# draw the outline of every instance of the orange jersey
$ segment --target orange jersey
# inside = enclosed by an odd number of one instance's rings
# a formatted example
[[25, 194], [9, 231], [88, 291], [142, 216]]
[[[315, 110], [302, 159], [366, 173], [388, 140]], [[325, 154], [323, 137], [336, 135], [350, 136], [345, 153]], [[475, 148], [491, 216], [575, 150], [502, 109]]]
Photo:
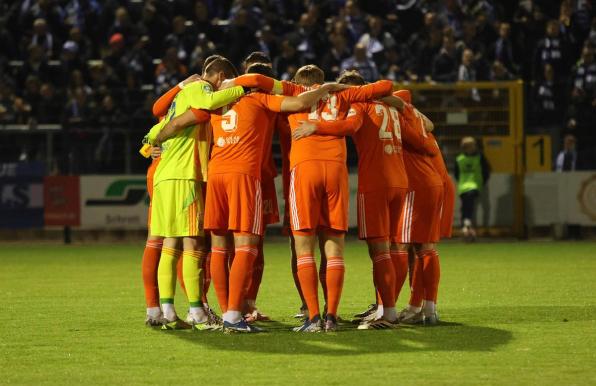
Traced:
[[211, 114], [211, 124], [213, 128], [213, 136], [214, 144], [209, 165], [209, 174], [232, 173], [248, 174], [260, 180], [264, 154], [264, 147], [271, 134], [272, 126], [271, 121], [276, 117], [272, 112], [280, 112], [283, 97], [260, 93], [253, 93], [241, 98], [236, 102], [216, 111]]
[[263, 149], [264, 151], [262, 163], [261, 180], [269, 179], [270, 180], [274, 179], [277, 175], [277, 171], [273, 157], [272, 150], [272, 146], [273, 134], [275, 130], [277, 122], [277, 116], [280, 114], [274, 114], [269, 121], [270, 126], [268, 129]]
[[408, 188], [408, 178], [405, 168], [402, 151], [401, 128], [397, 110], [381, 102], [352, 104], [356, 116], [361, 116], [362, 124], [353, 136], [358, 154], [358, 192], [365, 192], [397, 187], [398, 188]]
[[[391, 92], [393, 86], [391, 81], [379, 81], [368, 85], [357, 87], [352, 87], [333, 94], [313, 105], [310, 112], [303, 112], [290, 114], [289, 119], [290, 126], [292, 131], [299, 127], [301, 121], [333, 121], [345, 119], [351, 103], [362, 102], [387, 95]], [[304, 161], [315, 160], [346, 162], [346, 143], [343, 137], [315, 135], [293, 141], [290, 154], [290, 162], [291, 168]], [[309, 88], [294, 86], [294, 96]], [[284, 85], [284, 94], [286, 90]]]
[[450, 178], [443, 158], [438, 144], [433, 134], [428, 132], [427, 134], [431, 141], [431, 148], [435, 149], [435, 151], [431, 153], [431, 161], [435, 170], [441, 177], [444, 182]]
[[423, 122], [411, 105], [406, 104], [403, 113], [399, 115], [401, 120], [403, 147], [404, 152], [403, 156], [404, 162], [409, 179], [410, 189], [415, 190], [422, 189], [426, 187], [444, 185], [439, 173], [435, 170], [431, 158], [433, 150], [433, 142], [435, 147], [434, 152], [438, 151], [434, 137], [429, 137], [424, 128]]

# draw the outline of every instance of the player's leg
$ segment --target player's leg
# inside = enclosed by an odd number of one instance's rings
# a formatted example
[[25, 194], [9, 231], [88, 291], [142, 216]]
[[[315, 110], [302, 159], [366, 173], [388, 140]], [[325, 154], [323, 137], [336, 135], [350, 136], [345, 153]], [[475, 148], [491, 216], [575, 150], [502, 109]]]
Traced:
[[477, 190], [473, 190], [460, 194], [461, 202], [461, 208], [462, 228], [462, 232], [466, 240], [469, 241], [473, 240], [475, 236], [474, 223], [474, 213], [478, 192]]
[[164, 240], [158, 268], [158, 282], [161, 306], [164, 319], [163, 325], [167, 328], [188, 328], [190, 327], [180, 320], [175, 309], [174, 304], [176, 281], [176, 267], [178, 259], [175, 250], [178, 240], [174, 237], [166, 237]]
[[291, 172], [289, 195], [291, 227], [294, 238], [297, 260], [297, 274], [299, 282], [308, 310], [308, 320], [295, 330], [302, 332], [312, 332], [321, 330], [321, 324], [318, 294], [318, 274], [314, 257], [315, 233], [318, 226], [322, 199], [324, 192], [324, 179], [321, 172], [321, 163], [316, 161], [307, 161], [296, 166]]
[[439, 257], [435, 243], [423, 243], [417, 251], [417, 261], [420, 266], [421, 264], [422, 278], [422, 284], [424, 295], [424, 303], [422, 311], [424, 318], [425, 324], [436, 324], [438, 320], [436, 310], [436, 305], [440, 275], [440, 270]]
[[194, 326], [196, 325], [207, 324], [208, 316], [203, 306], [202, 297], [204, 276], [203, 267], [203, 259], [205, 259], [207, 252], [205, 248], [204, 238], [200, 236], [191, 236], [183, 238], [183, 275], [186, 285], [189, 304], [189, 312], [187, 321]]
[[144, 290], [146, 305], [146, 325], [151, 326], [161, 325], [160, 319], [162, 315], [159, 300], [159, 293], [157, 277], [157, 273], [163, 242], [163, 237], [153, 236], [149, 234], [147, 238], [146, 245], [143, 253], [142, 262], [142, 275]]
[[228, 244], [226, 232], [220, 231], [213, 231], [211, 235], [211, 262], [210, 267], [213, 284], [222, 315], [226, 312], [228, 308], [229, 266], [229, 251], [230, 247]]

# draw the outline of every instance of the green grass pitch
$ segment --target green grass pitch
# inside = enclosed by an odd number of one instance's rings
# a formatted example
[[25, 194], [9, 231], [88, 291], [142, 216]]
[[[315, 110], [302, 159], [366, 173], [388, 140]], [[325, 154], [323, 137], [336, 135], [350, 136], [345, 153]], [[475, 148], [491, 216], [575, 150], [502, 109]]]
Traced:
[[[439, 308], [444, 325], [434, 327], [401, 328], [393, 331], [358, 331], [348, 324], [343, 331], [331, 334], [296, 334], [288, 330], [297, 323], [291, 317], [297, 310], [298, 302], [292, 282], [286, 243], [267, 241], [265, 274], [258, 304], [276, 322], [260, 324], [270, 332], [256, 335], [225, 335], [218, 332], [156, 331], [144, 326], [144, 308], [140, 269], [142, 243], [131, 245], [45, 245], [4, 244], [0, 250], [0, 288], [2, 321], [0, 325], [0, 384], [54, 384], [283, 385], [322, 384], [326, 385], [411, 384], [468, 384], [521, 385], [532, 384], [583, 385], [596, 383], [596, 243], [527, 242], [511, 243], [446, 244], [441, 246], [442, 278], [439, 296]], [[340, 313], [346, 319], [371, 303], [371, 266], [363, 243], [351, 240], [346, 247], [347, 272]], [[177, 308], [182, 315], [185, 307], [183, 297], [177, 296]], [[398, 304], [401, 309], [408, 294], [406, 289]], [[210, 298], [213, 306], [217, 303], [211, 289]]]

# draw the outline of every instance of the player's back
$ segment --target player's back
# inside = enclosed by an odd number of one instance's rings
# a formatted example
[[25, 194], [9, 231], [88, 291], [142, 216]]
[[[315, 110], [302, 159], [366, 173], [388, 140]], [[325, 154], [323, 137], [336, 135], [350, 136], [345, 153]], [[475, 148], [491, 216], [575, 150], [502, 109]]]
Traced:
[[400, 121], [402, 129], [403, 149], [403, 156], [405, 168], [408, 175], [409, 183], [411, 189], [418, 189], [431, 186], [437, 186], [443, 184], [441, 177], [434, 167], [431, 157], [427, 151], [431, 140], [425, 130], [422, 119], [416, 113], [412, 107], [404, 109], [404, 114], [400, 114]]
[[266, 139], [271, 133], [272, 126], [270, 122], [274, 117], [274, 113], [270, 111], [263, 105], [262, 99], [266, 94], [254, 93], [243, 97], [234, 103], [216, 111], [211, 114], [211, 122], [213, 129], [213, 137], [214, 143], [209, 166], [209, 173], [236, 173], [247, 174], [260, 179]]
[[406, 173], [402, 154], [401, 129], [397, 110], [379, 101], [353, 104], [348, 116], [355, 114], [362, 114], [362, 124], [353, 137], [358, 153], [358, 191], [363, 192], [380, 190], [391, 187], [408, 188], [408, 178]]

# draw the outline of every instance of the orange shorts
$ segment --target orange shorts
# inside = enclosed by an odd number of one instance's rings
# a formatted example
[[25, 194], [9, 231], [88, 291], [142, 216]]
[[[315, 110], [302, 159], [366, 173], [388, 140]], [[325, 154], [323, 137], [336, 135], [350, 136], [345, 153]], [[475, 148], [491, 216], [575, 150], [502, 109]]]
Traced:
[[452, 234], [452, 228], [454, 212], [455, 200], [456, 194], [455, 187], [453, 182], [450, 177], [448, 180], [446, 180], [443, 186], [443, 198], [441, 212], [440, 233], [440, 237], [450, 238]]
[[443, 186], [441, 185], [407, 192], [400, 222], [398, 243], [431, 243], [438, 242], [440, 238], [440, 233], [441, 205], [443, 198]]
[[348, 228], [348, 215], [349, 195], [347, 166], [343, 163], [332, 161], [322, 161], [314, 160], [300, 163], [293, 168], [291, 174], [289, 195], [291, 227], [292, 231], [316, 231], [319, 227], [323, 227], [345, 232]]
[[208, 177], [204, 224], [205, 230], [242, 232], [259, 235], [263, 235], [263, 223], [261, 183], [257, 178], [245, 174], [226, 173], [222, 174], [213, 174]]
[[147, 225], [150, 229], [151, 221], [151, 200], [153, 193], [153, 187], [154, 175], [156, 170], [159, 163], [160, 157], [152, 161], [148, 168], [146, 177], [147, 183], [147, 191], [149, 198], [149, 206], [148, 210]]
[[360, 239], [383, 238], [389, 239], [398, 237], [399, 233], [399, 224], [408, 188], [388, 188], [371, 192], [359, 192], [357, 205], [358, 209], [358, 219], [359, 235]]
[[262, 188], [263, 214], [263, 225], [265, 226], [270, 224], [274, 224], [279, 222], [279, 211], [277, 199], [277, 194], [274, 179], [272, 178], [266, 178], [261, 181]]

